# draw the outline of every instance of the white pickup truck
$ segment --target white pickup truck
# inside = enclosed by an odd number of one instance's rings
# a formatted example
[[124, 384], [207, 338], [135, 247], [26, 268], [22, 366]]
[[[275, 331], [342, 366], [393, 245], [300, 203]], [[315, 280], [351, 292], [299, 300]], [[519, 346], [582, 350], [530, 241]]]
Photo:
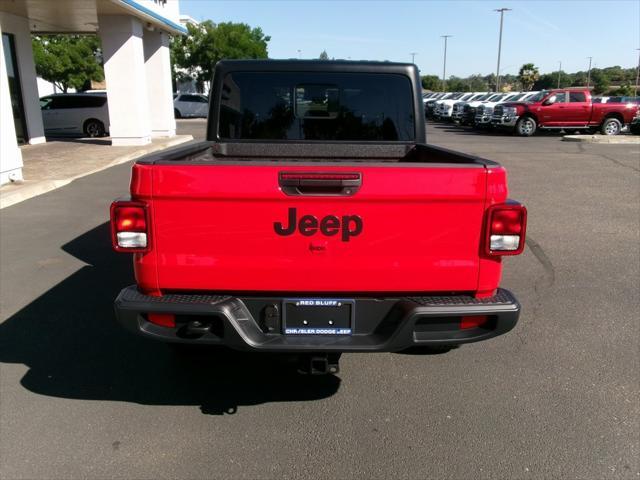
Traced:
[[474, 125], [475, 121], [476, 111], [479, 106], [487, 102], [495, 101], [499, 99], [506, 94], [500, 93], [489, 93], [481, 97], [464, 105], [463, 114], [459, 124], [464, 125]]
[[492, 94], [488, 92], [476, 92], [469, 98], [465, 100], [457, 101], [453, 104], [452, 109], [452, 121], [461, 121], [464, 113], [464, 106], [472, 102], [480, 101], [489, 97]]
[[477, 92], [466, 92], [468, 93], [463, 93], [457, 96], [453, 96], [447, 99], [440, 101], [436, 102], [436, 105], [434, 113], [434, 118], [442, 120], [451, 120], [453, 112], [453, 106], [458, 102], [462, 102], [470, 100], [473, 97], [477, 95]]
[[491, 98], [477, 107], [475, 114], [475, 126], [479, 126], [482, 127], [491, 125], [493, 113], [495, 106], [501, 103], [517, 101], [526, 101], [526, 99], [538, 92], [510, 92], [508, 93], [504, 93], [499, 97]]

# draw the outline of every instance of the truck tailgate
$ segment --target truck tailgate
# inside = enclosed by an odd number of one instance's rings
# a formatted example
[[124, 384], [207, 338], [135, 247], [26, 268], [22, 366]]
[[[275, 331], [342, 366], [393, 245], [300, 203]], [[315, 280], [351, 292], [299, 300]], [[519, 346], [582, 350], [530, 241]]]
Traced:
[[[152, 241], [157, 256], [158, 280], [164, 290], [307, 292], [390, 292], [473, 291], [478, 287], [479, 258], [486, 190], [486, 168], [481, 165], [411, 165], [391, 164], [311, 165], [240, 162], [236, 164], [180, 165], [157, 164], [152, 167]], [[281, 186], [281, 173], [319, 173], [323, 175], [353, 173], [361, 179], [360, 189], [351, 195], [331, 194], [287, 194]]]

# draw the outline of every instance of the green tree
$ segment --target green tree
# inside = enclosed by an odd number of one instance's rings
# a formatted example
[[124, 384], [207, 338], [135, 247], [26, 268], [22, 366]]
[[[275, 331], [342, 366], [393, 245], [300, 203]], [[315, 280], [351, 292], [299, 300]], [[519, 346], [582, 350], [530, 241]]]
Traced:
[[557, 78], [554, 78], [552, 74], [544, 74], [539, 76], [538, 80], [533, 84], [532, 90], [547, 90], [553, 88], [557, 83]]
[[320, 54], [319, 56], [319, 60], [329, 60], [329, 57], [326, 51], [327, 50], [323, 50]]
[[616, 89], [609, 93], [613, 96], [632, 96], [634, 93], [634, 89], [629, 82], [625, 82], [625, 83]]
[[[564, 71], [555, 71], [548, 74], [551, 80], [547, 88], [558, 88], [558, 79], [560, 80], [559, 84], [559, 88], [564, 88], [572, 86], [572, 77]], [[586, 85], [586, 78], [585, 83]]]
[[524, 91], [528, 91], [532, 89], [533, 86], [539, 78], [539, 71], [537, 67], [532, 63], [526, 63], [520, 68], [518, 77], [522, 85]]
[[611, 67], [607, 67], [602, 69], [603, 74], [612, 82], [619, 83], [623, 82], [628, 79], [627, 76], [626, 71], [619, 66], [613, 66]]
[[425, 75], [421, 76], [421, 80], [422, 86], [425, 90], [436, 91], [441, 90], [442, 86], [442, 82], [440, 78], [436, 75]]
[[264, 35], [260, 27], [253, 28], [246, 24], [229, 22], [214, 24], [210, 19], [195, 25], [187, 24], [188, 35], [173, 37], [171, 44], [171, 57], [175, 77], [179, 80], [191, 78], [195, 80], [198, 91], [203, 91], [204, 82], [211, 79], [215, 65], [220, 59], [261, 59], [268, 58], [267, 44], [272, 37]]
[[572, 75], [571, 74], [572, 79], [571, 82], [571, 86], [577, 87], [580, 86], [586, 86], [587, 82], [587, 74], [584, 72], [578, 72]]
[[468, 84], [464, 79], [454, 76], [450, 76], [446, 83], [446, 87], [447, 91], [456, 92], [464, 92], [469, 91], [470, 88]]
[[45, 80], [51, 82], [57, 87], [66, 93], [69, 88], [82, 89], [92, 81], [101, 81], [105, 78], [102, 63], [101, 43], [96, 35], [38, 35], [32, 37], [32, 46], [35, 65], [37, 74]]
[[485, 81], [482, 76], [478, 74], [479, 75], [470, 75], [467, 79], [469, 86], [470, 91], [478, 92], [487, 91], [488, 89], [488, 85]]
[[511, 91], [520, 89], [520, 80], [517, 75], [509, 74], [501, 75], [500, 85], [503, 92], [505, 89]]
[[598, 69], [594, 69], [592, 72], [592, 78], [594, 86], [594, 93], [598, 94], [602, 94], [608, 91], [611, 83], [607, 73], [603, 70]]
[[497, 81], [496, 75], [492, 73], [487, 75], [486, 75], [482, 78], [487, 85], [489, 90], [493, 91], [496, 87]]

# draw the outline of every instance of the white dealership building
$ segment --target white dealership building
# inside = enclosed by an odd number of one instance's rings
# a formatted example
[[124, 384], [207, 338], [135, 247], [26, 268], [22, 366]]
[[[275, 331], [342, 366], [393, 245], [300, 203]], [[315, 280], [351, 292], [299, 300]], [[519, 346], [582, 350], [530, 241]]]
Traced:
[[2, 37], [0, 54], [0, 184], [22, 180], [22, 159], [19, 145], [43, 143], [45, 139], [31, 41], [31, 33], [88, 33], [97, 34], [101, 40], [110, 119], [109, 132], [114, 146], [149, 144], [152, 137], [167, 137], [175, 135], [169, 43], [170, 35], [186, 34], [186, 28], [180, 24], [179, 0], [0, 0], [0, 30]]

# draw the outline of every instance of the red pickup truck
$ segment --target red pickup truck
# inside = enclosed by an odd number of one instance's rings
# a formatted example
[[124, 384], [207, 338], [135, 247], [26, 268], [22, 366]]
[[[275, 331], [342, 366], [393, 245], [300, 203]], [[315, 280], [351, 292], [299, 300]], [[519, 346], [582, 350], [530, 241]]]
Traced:
[[605, 135], [616, 135], [620, 133], [623, 127], [631, 122], [639, 106], [632, 104], [593, 103], [590, 91], [586, 89], [557, 89], [548, 91], [542, 91], [525, 102], [507, 102], [496, 106], [493, 113], [492, 122], [494, 126], [511, 129], [521, 136], [531, 136], [539, 129], [558, 129], [599, 131]]
[[115, 201], [111, 207], [112, 242], [118, 252], [132, 252], [137, 285], [124, 288], [114, 303], [118, 319], [125, 327], [141, 335], [169, 342], [222, 345], [242, 350], [298, 353], [302, 371], [313, 373], [337, 372], [340, 352], [398, 351], [412, 347], [443, 347], [488, 339], [513, 329], [521, 307], [511, 292], [499, 288], [503, 256], [521, 254], [525, 243], [526, 211], [521, 204], [508, 200], [505, 169], [491, 161], [427, 145], [419, 73], [415, 65], [372, 62], [314, 61], [222, 61], [214, 68], [207, 140], [146, 156], [134, 163], [129, 198]]

